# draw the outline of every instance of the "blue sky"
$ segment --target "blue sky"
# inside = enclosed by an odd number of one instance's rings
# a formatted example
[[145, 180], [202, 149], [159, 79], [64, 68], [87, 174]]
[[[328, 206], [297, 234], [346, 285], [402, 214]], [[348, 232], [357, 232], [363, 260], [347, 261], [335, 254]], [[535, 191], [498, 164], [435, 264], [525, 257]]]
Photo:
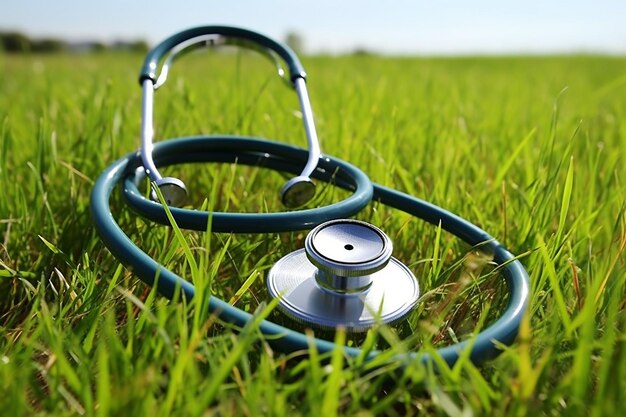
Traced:
[[307, 51], [343, 52], [361, 47], [392, 54], [433, 54], [589, 52], [626, 54], [626, 1], [622, 0], [552, 0], [501, 1], [489, 0], [434, 0], [430, 1], [390, 0], [320, 0], [308, 2], [277, 0], [221, 0], [190, 0], [186, 1], [142, 0], [0, 0], [0, 30], [19, 30], [34, 36], [54, 36], [77, 40], [88, 39], [107, 41], [123, 38], [142, 38], [154, 43], [179, 30], [198, 25], [227, 24], [246, 27], [280, 39], [291, 30], [303, 35]]

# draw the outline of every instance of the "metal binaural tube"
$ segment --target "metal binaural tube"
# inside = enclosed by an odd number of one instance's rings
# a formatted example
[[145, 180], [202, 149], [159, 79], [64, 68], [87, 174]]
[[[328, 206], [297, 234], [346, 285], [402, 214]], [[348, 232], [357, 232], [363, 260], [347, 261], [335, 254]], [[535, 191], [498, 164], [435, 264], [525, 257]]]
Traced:
[[298, 96], [307, 140], [309, 153], [307, 162], [300, 175], [304, 177], [310, 177], [316, 168], [321, 154], [321, 150], [316, 130], [311, 106], [304, 78], [296, 78], [294, 81], [294, 87]]
[[154, 136], [153, 121], [154, 91], [153, 81], [149, 79], [145, 79], [142, 83], [141, 133], [141, 157], [144, 168], [151, 181], [160, 181], [162, 177], [157, 169], [153, 159], [153, 134]]

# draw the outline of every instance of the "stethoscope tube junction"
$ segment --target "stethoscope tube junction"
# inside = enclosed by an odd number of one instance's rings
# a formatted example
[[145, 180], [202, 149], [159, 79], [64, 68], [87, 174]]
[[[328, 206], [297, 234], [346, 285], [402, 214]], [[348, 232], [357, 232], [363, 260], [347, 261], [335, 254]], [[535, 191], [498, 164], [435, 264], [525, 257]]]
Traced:
[[[420, 294], [418, 281], [409, 268], [392, 256], [393, 244], [387, 235], [377, 227], [361, 221], [349, 219], [374, 200], [442, 228], [471, 245], [493, 254], [498, 269], [503, 275], [509, 291], [508, 305], [502, 315], [492, 324], [470, 339], [438, 349], [435, 354], [451, 366], [466, 353], [475, 364], [499, 355], [501, 346], [513, 343], [528, 303], [529, 291], [528, 275], [520, 261], [483, 230], [463, 219], [437, 206], [401, 192], [372, 183], [362, 171], [348, 163], [321, 153], [306, 89], [304, 69], [293, 52], [285, 46], [255, 32], [227, 26], [208, 26], [188, 30], [170, 37], [150, 51], [141, 70], [140, 81], [143, 90], [141, 148], [111, 164], [96, 181], [91, 197], [91, 209], [95, 225], [104, 243], [117, 258], [149, 285], [155, 285], [162, 295], [171, 298], [179, 292], [188, 299], [195, 297], [196, 289], [192, 283], [161, 265], [143, 251], [125, 234], [112, 215], [110, 202], [113, 191], [120, 186], [125, 199], [132, 209], [143, 217], [168, 226], [170, 222], [166, 208], [157, 200], [155, 191], [148, 199], [139, 188], [146, 179], [159, 189], [177, 226], [186, 229], [233, 233], [270, 233], [310, 229], [303, 248], [283, 256], [267, 274], [267, 287], [271, 296], [278, 298], [278, 308], [288, 316], [306, 326], [332, 330], [340, 327], [353, 332], [364, 331], [377, 324], [394, 323], [406, 317], [418, 303]], [[309, 150], [258, 138], [226, 136], [204, 136], [175, 139], [153, 143], [153, 92], [165, 82], [170, 66], [176, 56], [201, 44], [230, 44], [243, 45], [261, 51], [275, 61], [284, 60], [289, 70], [289, 82], [298, 94]], [[161, 176], [159, 168], [175, 164], [224, 162], [258, 166], [296, 175], [280, 190], [281, 202], [292, 210], [269, 213], [226, 213], [195, 210], [182, 207], [188, 189], [179, 179]], [[274, 348], [286, 352], [305, 350], [314, 345], [318, 352], [329, 352], [337, 348], [333, 342], [306, 336], [302, 333], [266, 320], [260, 322], [259, 329]], [[304, 208], [314, 194], [313, 180], [331, 183], [352, 193], [345, 200], [317, 208]], [[252, 319], [251, 315], [211, 295], [208, 310], [224, 321], [243, 326]], [[394, 357], [405, 364], [416, 360], [432, 362], [432, 353], [416, 351]], [[341, 346], [345, 354], [354, 357], [364, 354], [359, 347]], [[157, 77], [158, 63], [167, 56], [161, 75]], [[379, 350], [366, 353], [369, 359], [379, 356]]]

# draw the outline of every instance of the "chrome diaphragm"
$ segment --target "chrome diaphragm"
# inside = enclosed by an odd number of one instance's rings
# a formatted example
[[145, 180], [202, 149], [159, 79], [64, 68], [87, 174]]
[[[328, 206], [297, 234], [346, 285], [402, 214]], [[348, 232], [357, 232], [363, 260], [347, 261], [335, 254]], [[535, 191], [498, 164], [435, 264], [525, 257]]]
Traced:
[[417, 303], [419, 296], [419, 285], [411, 271], [403, 264], [392, 256], [393, 245], [388, 236], [378, 228], [362, 221], [342, 219], [329, 221], [314, 228], [307, 236], [304, 248], [291, 253], [280, 259], [271, 269], [267, 278], [267, 286], [272, 297], [279, 297], [278, 307], [288, 316], [305, 324], [328, 329], [341, 327], [353, 332], [365, 331], [377, 323], [392, 323], [405, 317]]

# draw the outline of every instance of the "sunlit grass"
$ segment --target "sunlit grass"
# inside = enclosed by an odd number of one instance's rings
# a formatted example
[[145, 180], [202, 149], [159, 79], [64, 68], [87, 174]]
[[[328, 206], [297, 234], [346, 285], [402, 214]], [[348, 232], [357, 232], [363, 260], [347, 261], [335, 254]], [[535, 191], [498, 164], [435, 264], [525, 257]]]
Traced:
[[[109, 163], [138, 147], [140, 91], [136, 78], [142, 57], [122, 54], [73, 56], [0, 56], [0, 392], [1, 415], [413, 415], [622, 415], [626, 379], [625, 296], [626, 198], [623, 150], [626, 144], [626, 59], [599, 57], [444, 58], [315, 57], [304, 60], [323, 151], [359, 166], [375, 181], [436, 203], [478, 224], [520, 255], [532, 278], [532, 301], [517, 343], [480, 369], [463, 360], [454, 368], [435, 372], [415, 363], [400, 371], [393, 354], [411, 349], [432, 349], [468, 337], [499, 315], [507, 299], [501, 276], [492, 272], [489, 256], [422, 222], [373, 202], [358, 217], [384, 228], [394, 242], [394, 255], [412, 268], [424, 292], [420, 305], [404, 324], [360, 336], [322, 335], [366, 347], [392, 346], [383, 356], [367, 364], [360, 357], [349, 361], [337, 351], [325, 357], [314, 350], [287, 355], [271, 350], [253, 323], [240, 330], [204, 314], [207, 298], [167, 301], [118, 264], [97, 237], [89, 216], [88, 197], [94, 181]], [[259, 136], [305, 146], [295, 95], [272, 72], [272, 66], [246, 54], [189, 57], [174, 66], [170, 81], [156, 95], [156, 138], [222, 133]], [[267, 308], [264, 274], [279, 257], [300, 246], [307, 231], [281, 234], [235, 235], [182, 232], [137, 218], [116, 195], [113, 214], [138, 245], [162, 263], [239, 308], [288, 324], [288, 320]], [[266, 169], [224, 164], [190, 165], [168, 168], [165, 173], [181, 177], [189, 187], [193, 206], [236, 211], [282, 211], [277, 193], [285, 178]], [[343, 199], [345, 193], [328, 186], [315, 204]]]

